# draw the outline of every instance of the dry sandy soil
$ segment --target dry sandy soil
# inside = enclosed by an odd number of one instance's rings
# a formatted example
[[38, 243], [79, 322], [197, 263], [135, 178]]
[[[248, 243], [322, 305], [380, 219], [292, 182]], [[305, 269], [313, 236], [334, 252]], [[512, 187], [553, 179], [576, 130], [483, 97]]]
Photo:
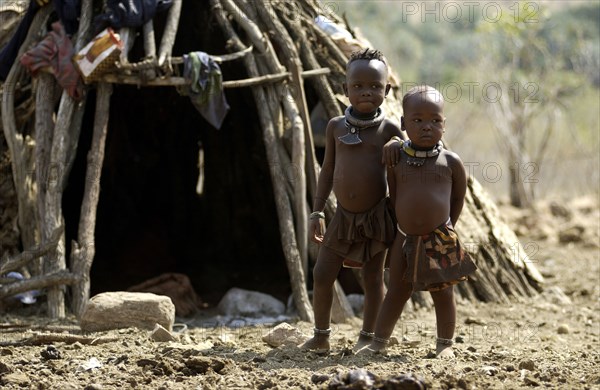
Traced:
[[[534, 211], [521, 211], [502, 206], [503, 214], [515, 229], [546, 280], [546, 291], [537, 297], [508, 304], [459, 304], [456, 359], [450, 361], [431, 358], [435, 328], [433, 310], [422, 308], [406, 312], [395, 331], [396, 338], [407, 341], [391, 346], [387, 356], [353, 356], [349, 352], [359, 329], [357, 324], [336, 325], [332, 338], [333, 351], [325, 356], [302, 352], [294, 347], [271, 348], [261, 338], [274, 325], [236, 328], [202, 327], [204, 313], [193, 319], [177, 319], [188, 323], [188, 329], [179, 333], [177, 342], [158, 343], [150, 340], [148, 331], [129, 329], [81, 335], [74, 319], [50, 321], [25, 310], [0, 315], [0, 387], [8, 389], [26, 388], [45, 389], [113, 389], [118, 388], [147, 389], [384, 389], [416, 388], [418, 383], [434, 389], [460, 388], [465, 389], [505, 388], [510, 389], [538, 387], [555, 388], [600, 389], [600, 363], [599, 214], [597, 197], [572, 201], [566, 208], [541, 202]], [[41, 341], [36, 345], [15, 345], [35, 334], [61, 333], [82, 336], [81, 342]], [[581, 241], [568, 243], [560, 242], [559, 236], [574, 233]], [[312, 324], [300, 322], [292, 324], [308, 334]], [[94, 345], [85, 344], [95, 337], [99, 338]], [[417, 378], [411, 385], [409, 372]]]

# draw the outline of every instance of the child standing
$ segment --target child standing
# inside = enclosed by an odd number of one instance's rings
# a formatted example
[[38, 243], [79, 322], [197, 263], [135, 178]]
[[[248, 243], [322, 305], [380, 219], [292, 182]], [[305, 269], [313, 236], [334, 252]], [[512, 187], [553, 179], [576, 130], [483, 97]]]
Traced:
[[475, 271], [476, 267], [462, 248], [454, 228], [462, 209], [467, 186], [467, 179], [464, 167], [458, 155], [443, 148], [441, 138], [445, 130], [444, 103], [442, 95], [435, 89], [429, 86], [417, 86], [408, 91], [402, 101], [403, 108], [402, 127], [407, 133], [409, 141], [400, 141], [403, 150], [398, 164], [388, 168], [387, 174], [391, 201], [396, 213], [399, 232], [391, 250], [390, 279], [387, 293], [376, 321], [375, 336], [366, 351], [376, 352], [383, 351], [406, 302], [415, 290], [429, 290], [435, 306], [437, 329], [436, 356], [448, 358], [454, 356], [452, 348], [456, 319], [456, 310], [452, 285], [467, 279], [467, 275]]
[[[380, 51], [368, 49], [352, 54], [346, 66], [346, 78], [343, 89], [351, 104], [345, 111], [345, 115], [331, 119], [327, 125], [325, 155], [318, 181], [309, 228], [310, 239], [321, 245], [314, 270], [313, 305], [315, 320], [314, 336], [301, 346], [306, 349], [321, 351], [329, 351], [330, 322], [334, 283], [342, 266], [361, 267], [363, 271], [363, 283], [365, 290], [363, 325], [355, 348], [361, 348], [371, 343], [376, 317], [384, 295], [383, 270], [385, 255], [395, 236], [395, 221], [387, 196], [385, 167], [382, 163], [383, 145], [393, 137], [402, 135], [398, 124], [386, 118], [381, 106], [389, 90], [387, 61]], [[323, 210], [332, 188], [337, 198], [337, 210], [325, 233], [324, 215]]]

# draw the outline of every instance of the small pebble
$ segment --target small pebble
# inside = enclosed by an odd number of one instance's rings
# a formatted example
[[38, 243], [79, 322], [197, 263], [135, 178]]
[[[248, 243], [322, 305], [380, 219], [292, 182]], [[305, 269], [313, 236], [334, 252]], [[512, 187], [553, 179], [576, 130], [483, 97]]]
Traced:
[[479, 370], [481, 373], [486, 375], [493, 376], [498, 373], [498, 369], [496, 367], [492, 366], [484, 366], [479, 369]]
[[60, 351], [56, 349], [56, 347], [52, 345], [48, 345], [46, 349], [41, 351], [40, 354], [43, 358], [48, 360], [53, 359], [60, 359], [61, 357]]
[[568, 325], [564, 324], [561, 324], [558, 328], [557, 330], [558, 334], [566, 334], [570, 333], [570, 329]]
[[330, 379], [328, 375], [322, 374], [313, 374], [311, 377], [311, 382], [315, 384], [317, 384], [325, 382], [329, 380]]
[[523, 369], [527, 370], [532, 371], [535, 369], [535, 363], [530, 359], [524, 359], [526, 360], [522, 360], [519, 364], [519, 368], [520, 370]]
[[105, 388], [100, 384], [99, 384], [94, 383], [90, 384], [85, 387], [84, 386], [84, 390], [102, 390]]

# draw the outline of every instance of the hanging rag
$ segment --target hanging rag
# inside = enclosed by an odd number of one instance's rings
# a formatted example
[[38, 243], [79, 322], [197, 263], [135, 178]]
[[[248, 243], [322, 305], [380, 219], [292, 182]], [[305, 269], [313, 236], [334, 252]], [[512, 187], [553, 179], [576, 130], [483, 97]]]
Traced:
[[28, 8], [20, 23], [10, 41], [4, 46], [0, 52], [0, 80], [5, 81], [18, 54], [19, 49], [26, 38], [30, 26], [37, 11], [45, 4], [41, 1], [31, 0]]
[[94, 18], [94, 27], [96, 34], [109, 26], [117, 30], [123, 27], [139, 27], [153, 18], [156, 12], [161, 12], [169, 8], [172, 4], [174, 0], [107, 0], [107, 11], [99, 15]]
[[206, 52], [192, 52], [183, 56], [184, 64], [183, 77], [190, 83], [185, 87], [180, 89], [180, 94], [189, 96], [193, 104], [203, 117], [213, 126], [219, 130], [230, 107], [227, 102], [222, 87], [222, 74], [219, 65]]
[[74, 53], [74, 49], [70, 40], [66, 34], [61, 22], [52, 23], [52, 30], [36, 46], [24, 53], [20, 60], [21, 64], [27, 68], [34, 77], [41, 70], [49, 67], [60, 85], [73, 99], [80, 100], [83, 96], [83, 89], [81, 77], [71, 61]]

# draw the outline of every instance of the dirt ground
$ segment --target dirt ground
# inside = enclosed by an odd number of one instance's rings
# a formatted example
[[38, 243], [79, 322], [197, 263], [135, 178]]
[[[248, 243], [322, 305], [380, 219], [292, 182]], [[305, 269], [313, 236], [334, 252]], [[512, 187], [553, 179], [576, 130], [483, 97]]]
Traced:
[[[599, 211], [597, 198], [580, 198], [567, 204], [540, 202], [534, 211], [522, 211], [501, 205], [503, 214], [518, 233], [530, 256], [546, 279], [545, 291], [540, 296], [507, 304], [458, 303], [457, 358], [450, 361], [431, 358], [435, 331], [433, 309], [420, 308], [405, 313], [394, 334], [402, 342], [390, 347], [388, 356], [356, 356], [349, 353], [359, 329], [357, 324], [333, 325], [332, 352], [325, 356], [302, 352], [295, 347], [270, 347], [261, 338], [275, 324], [249, 327], [211, 327], [203, 320], [209, 313], [202, 313], [192, 319], [177, 319], [188, 324], [187, 330], [177, 333], [177, 342], [153, 342], [148, 331], [129, 329], [81, 335], [74, 318], [53, 322], [35, 314], [35, 309], [19, 310], [0, 315], [0, 386], [7, 389], [114, 389], [118, 388], [149, 389], [410, 389], [420, 383], [434, 389], [506, 389], [540, 387], [553, 388], [600, 389], [600, 300]], [[45, 341], [38, 338], [37, 345], [14, 345], [35, 335], [47, 333], [82, 336], [80, 341]], [[313, 324], [300, 322], [291, 324], [309, 334]]]

